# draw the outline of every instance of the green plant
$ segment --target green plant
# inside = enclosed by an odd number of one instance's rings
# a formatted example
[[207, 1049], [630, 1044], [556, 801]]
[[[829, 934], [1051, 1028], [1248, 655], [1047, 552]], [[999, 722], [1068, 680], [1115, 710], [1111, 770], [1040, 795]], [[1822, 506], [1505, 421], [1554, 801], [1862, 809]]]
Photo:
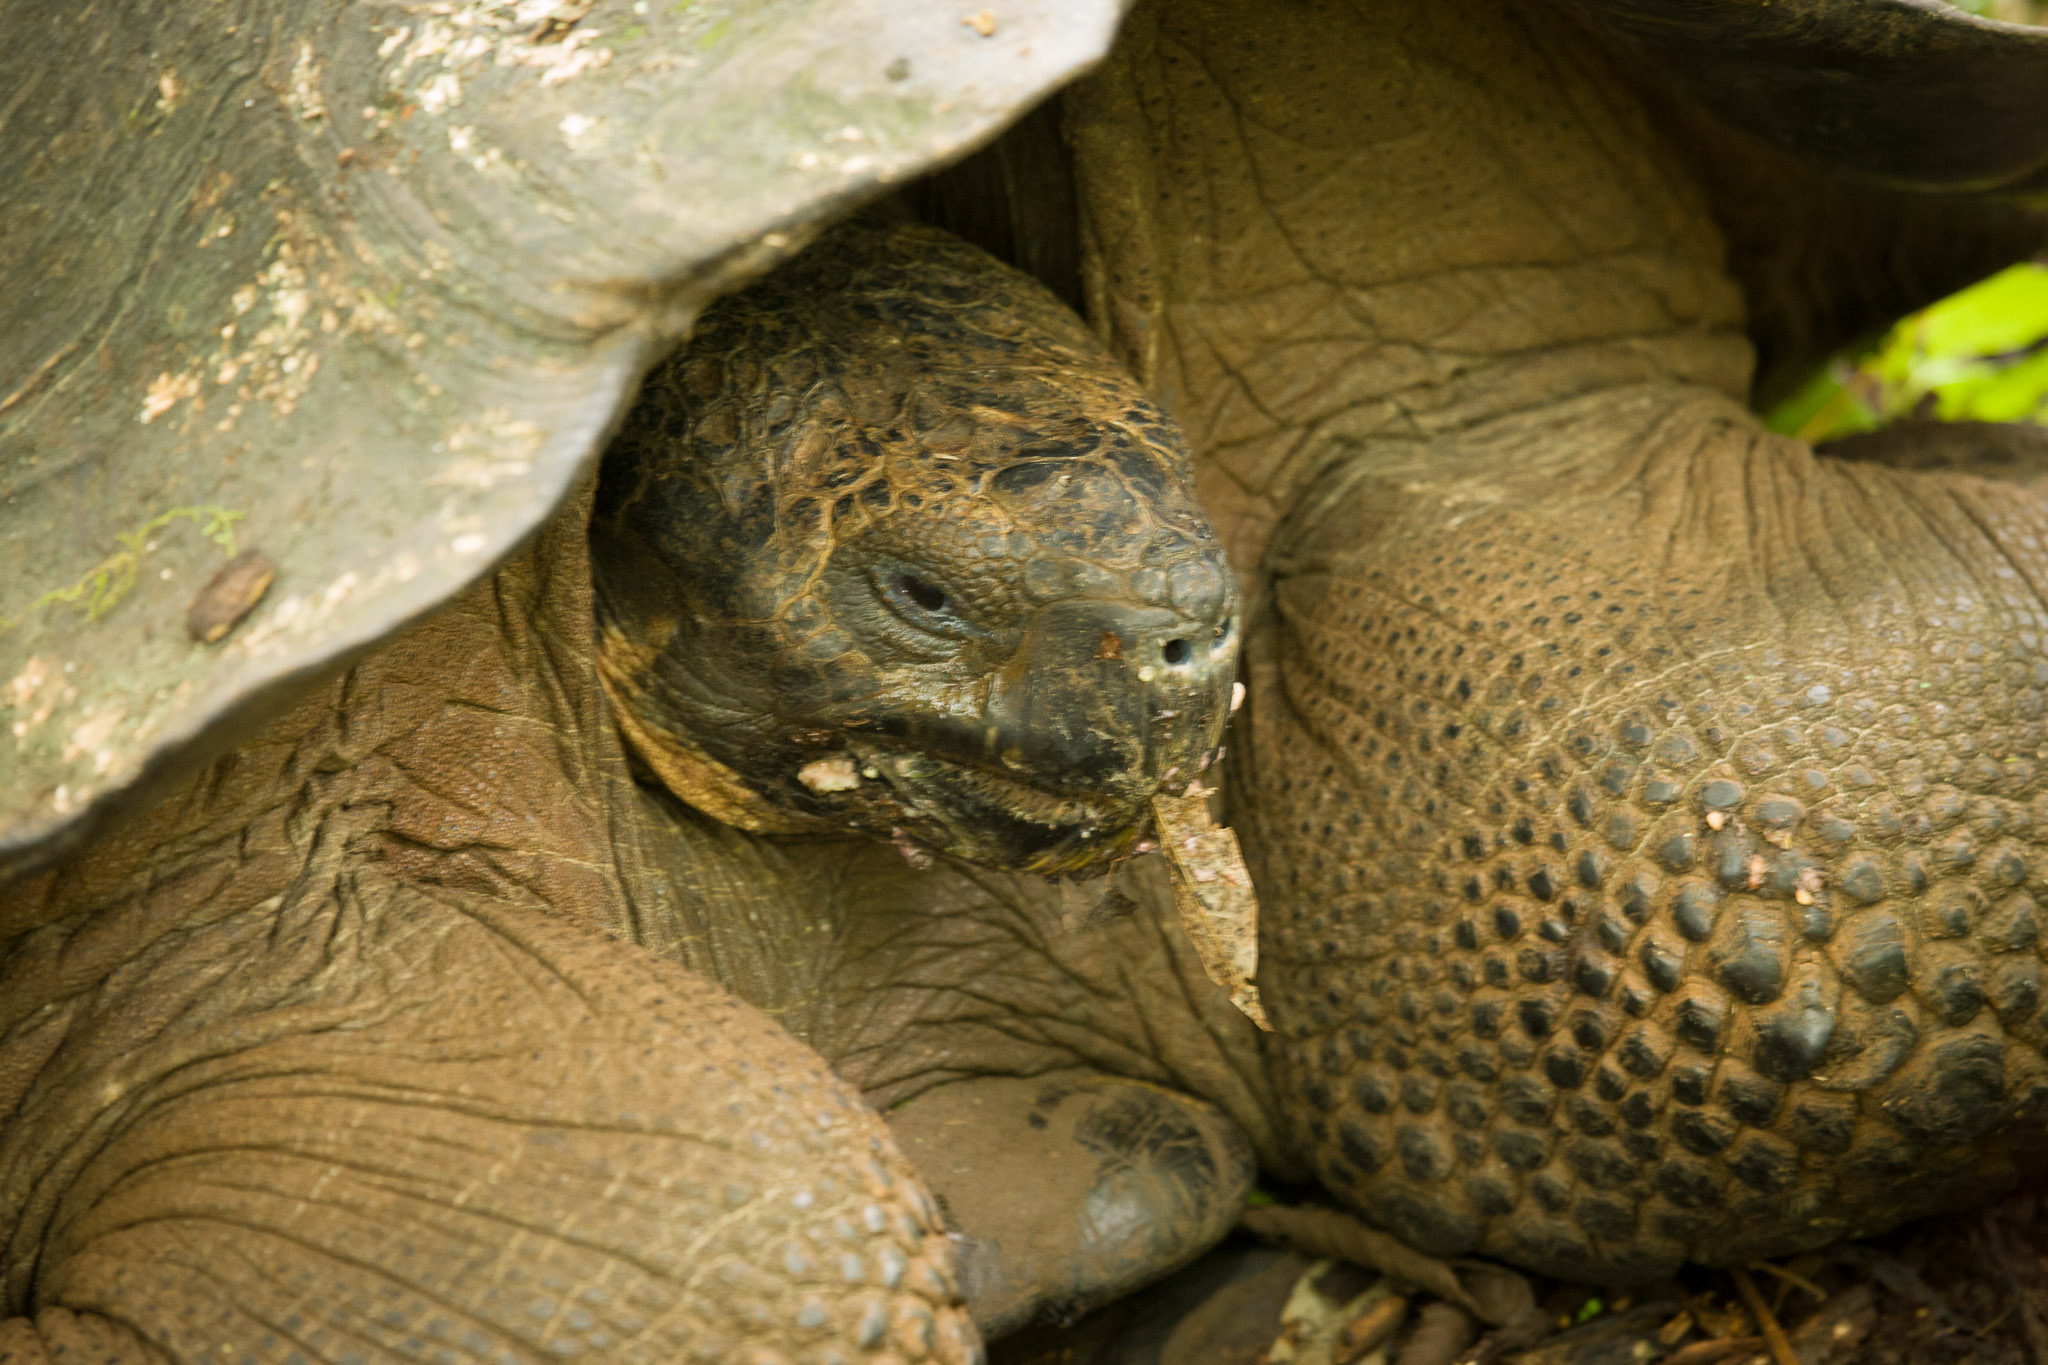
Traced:
[[1873, 429], [1908, 416], [1948, 421], [2048, 422], [2048, 264], [2026, 263], [2005, 270], [1902, 319], [1873, 345], [1840, 355], [1766, 416], [1773, 430], [1815, 442]]

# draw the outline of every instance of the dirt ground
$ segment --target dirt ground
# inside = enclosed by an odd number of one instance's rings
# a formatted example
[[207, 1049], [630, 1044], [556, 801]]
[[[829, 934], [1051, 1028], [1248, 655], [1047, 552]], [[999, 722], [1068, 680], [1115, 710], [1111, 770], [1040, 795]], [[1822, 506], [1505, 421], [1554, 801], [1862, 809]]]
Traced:
[[[1241, 1233], [1159, 1286], [1065, 1326], [1034, 1327], [993, 1346], [990, 1365], [1530, 1365], [2048, 1365], [2048, 1182], [1987, 1209], [1911, 1225], [1886, 1237], [1738, 1270], [1688, 1269], [1666, 1285], [1611, 1291], [1524, 1280], [1519, 1310], [1494, 1310], [1495, 1318], [1522, 1314], [1509, 1327], [1489, 1327], [1414, 1285], [1303, 1249]], [[1481, 1272], [1460, 1263], [1466, 1285]]]

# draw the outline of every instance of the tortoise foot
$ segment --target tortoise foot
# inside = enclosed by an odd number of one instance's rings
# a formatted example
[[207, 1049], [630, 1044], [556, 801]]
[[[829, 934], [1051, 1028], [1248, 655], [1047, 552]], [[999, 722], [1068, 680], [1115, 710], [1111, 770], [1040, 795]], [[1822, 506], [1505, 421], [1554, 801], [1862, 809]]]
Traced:
[[1251, 1147], [1235, 1123], [1205, 1103], [1160, 1087], [1082, 1071], [1035, 1078], [991, 1077], [959, 1082], [931, 1091], [888, 1116], [897, 1140], [946, 1208], [960, 1244], [961, 1275], [970, 1313], [985, 1333], [996, 1336], [1038, 1318], [1066, 1320], [1164, 1276], [1217, 1242], [1235, 1221], [1255, 1173]]

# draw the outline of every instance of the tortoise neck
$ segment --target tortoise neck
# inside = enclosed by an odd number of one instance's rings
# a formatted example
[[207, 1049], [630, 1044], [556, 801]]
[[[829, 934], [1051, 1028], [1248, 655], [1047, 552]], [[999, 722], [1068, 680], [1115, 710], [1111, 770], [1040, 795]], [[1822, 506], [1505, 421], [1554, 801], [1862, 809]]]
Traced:
[[1201, 1], [1139, 7], [1109, 62], [1070, 94], [1066, 112], [1076, 169], [1091, 317], [1113, 346], [1189, 431], [1202, 463], [1202, 494], [1238, 565], [1257, 566], [1274, 522], [1316, 474], [1375, 438], [1451, 435], [1564, 398], [1668, 379], [1740, 397], [1751, 369], [1738, 296], [1704, 202], [1598, 49], [1555, 16], [1491, 0], [1449, 6], [1422, 0], [1268, 6], [1252, 16]]

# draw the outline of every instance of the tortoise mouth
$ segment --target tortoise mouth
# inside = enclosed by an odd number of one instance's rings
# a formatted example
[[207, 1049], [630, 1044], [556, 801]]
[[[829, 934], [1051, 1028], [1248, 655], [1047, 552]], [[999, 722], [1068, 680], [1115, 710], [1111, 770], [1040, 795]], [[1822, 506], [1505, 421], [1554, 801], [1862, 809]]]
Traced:
[[1073, 871], [1114, 857], [1135, 839], [1149, 793], [1124, 795], [1063, 791], [925, 749], [864, 740], [849, 745], [866, 774], [887, 785], [903, 807], [904, 835], [940, 851], [986, 865], [1026, 872]]

